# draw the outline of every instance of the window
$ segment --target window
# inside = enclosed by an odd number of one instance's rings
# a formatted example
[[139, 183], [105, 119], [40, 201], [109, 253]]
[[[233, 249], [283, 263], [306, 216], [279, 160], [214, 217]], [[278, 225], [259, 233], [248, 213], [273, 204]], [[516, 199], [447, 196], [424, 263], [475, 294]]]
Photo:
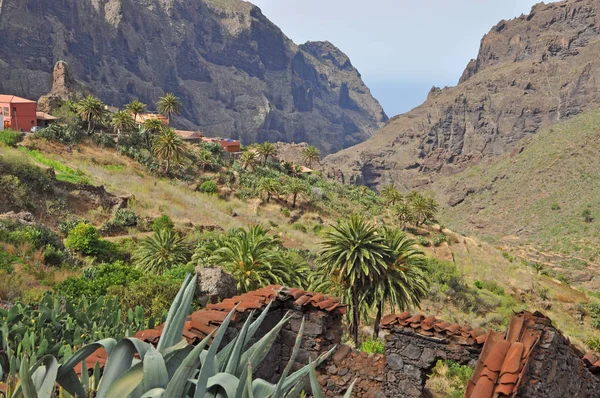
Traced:
[[33, 120], [31, 120], [31, 125], [34, 126], [35, 125], [35, 121]]
[[12, 108], [13, 115], [16, 114], [17, 110], [17, 108], [15, 107]]
[[5, 116], [9, 116], [9, 109], [8, 107], [4, 107], [3, 110], [3, 115]]

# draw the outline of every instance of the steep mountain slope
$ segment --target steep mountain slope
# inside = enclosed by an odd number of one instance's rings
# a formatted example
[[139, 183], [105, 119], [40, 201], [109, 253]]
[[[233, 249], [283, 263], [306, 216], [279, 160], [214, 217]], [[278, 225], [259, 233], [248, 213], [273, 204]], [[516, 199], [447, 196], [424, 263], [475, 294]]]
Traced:
[[182, 115], [174, 122], [181, 127], [201, 130], [208, 135], [228, 136], [250, 142], [267, 140], [295, 142], [308, 141], [328, 153], [359, 143], [367, 138], [387, 120], [385, 113], [368, 89], [346, 55], [328, 42], [310, 42], [298, 47], [290, 40], [252, 4], [239, 0], [62, 0], [58, 2], [31, 0], [0, 0], [0, 35], [4, 38], [0, 50], [0, 91], [33, 98], [46, 94], [52, 85], [52, 68], [59, 59], [67, 62], [75, 77], [110, 105], [120, 106], [136, 97], [151, 105], [165, 92], [173, 92], [183, 100]]
[[519, 151], [501, 156], [491, 163], [475, 166], [448, 178], [440, 179], [430, 186], [441, 203], [440, 217], [442, 222], [466, 234], [486, 235], [516, 255], [542, 264], [573, 283], [595, 290], [600, 290], [600, 280], [597, 275], [600, 270], [600, 159], [597, 155], [600, 151], [600, 109], [577, 116], [568, 121], [544, 129], [535, 136], [525, 139], [518, 144]]
[[328, 157], [325, 161], [325, 169], [332, 175], [343, 175], [345, 180], [373, 186], [393, 182], [398, 186], [412, 187], [429, 183], [439, 174], [448, 175], [489, 158], [511, 151], [520, 139], [535, 134], [542, 128], [600, 105], [600, 71], [599, 2], [594, 0], [570, 0], [546, 5], [542, 3], [534, 6], [530, 14], [497, 24], [482, 40], [478, 58], [470, 62], [456, 87], [440, 89], [433, 88], [424, 104], [405, 114], [392, 118], [386, 126], [367, 141]]

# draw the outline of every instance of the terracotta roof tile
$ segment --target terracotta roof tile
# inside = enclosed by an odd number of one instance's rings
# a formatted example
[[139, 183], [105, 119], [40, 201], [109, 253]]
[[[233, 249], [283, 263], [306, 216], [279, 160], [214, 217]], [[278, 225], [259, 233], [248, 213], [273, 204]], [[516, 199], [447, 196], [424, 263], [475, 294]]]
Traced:
[[[345, 306], [338, 299], [318, 293], [308, 292], [301, 289], [291, 289], [277, 285], [271, 285], [260, 289], [226, 299], [220, 303], [207, 305], [206, 309], [193, 312], [187, 319], [184, 325], [183, 337], [191, 344], [197, 343], [206, 337], [214, 330], [219, 327], [230, 311], [237, 306], [237, 312], [233, 319], [239, 313], [243, 313], [251, 310], [264, 308], [273, 300], [285, 301], [294, 300], [294, 306], [308, 306], [329, 312], [335, 311], [340, 314], [344, 314], [346, 310]], [[160, 325], [153, 329], [141, 331], [136, 334], [138, 338], [154, 344], [158, 342], [164, 325]]]
[[543, 330], [539, 325], [550, 325], [548, 318], [539, 313], [530, 314], [526, 310], [512, 317], [505, 334], [491, 331], [487, 334], [477, 336], [476, 339], [485, 336], [486, 338], [481, 354], [465, 392], [465, 398], [488, 398], [504, 396], [515, 396], [528, 371], [533, 351], [542, 336]]

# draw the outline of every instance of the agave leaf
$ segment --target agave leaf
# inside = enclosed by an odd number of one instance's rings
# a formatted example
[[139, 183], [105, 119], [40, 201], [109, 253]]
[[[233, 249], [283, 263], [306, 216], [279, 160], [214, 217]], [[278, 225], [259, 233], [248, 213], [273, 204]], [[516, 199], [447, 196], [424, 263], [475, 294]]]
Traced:
[[16, 398], [20, 396], [20, 390], [22, 390], [24, 396], [28, 398], [38, 398], [37, 392], [33, 381], [30, 373], [29, 364], [29, 359], [25, 356], [21, 362], [19, 373], [20, 383], [19, 388], [15, 392], [12, 397]]
[[150, 346], [143, 360], [143, 372], [144, 376], [143, 381], [144, 389], [148, 391], [159, 388], [164, 390], [169, 382], [167, 370], [163, 357], [154, 347]]
[[[283, 383], [282, 390], [286, 391], [301, 381], [310, 371], [311, 365], [309, 364], [295, 372], [293, 374], [286, 378], [285, 382]], [[335, 351], [337, 347], [333, 347], [330, 351], [319, 356], [314, 364], [315, 367], [317, 367], [322, 363]]]
[[[241, 360], [250, 363], [248, 367], [243, 369], [242, 373], [239, 378], [243, 380], [247, 378], [247, 373], [257, 366], [265, 357], [270, 350], [281, 329], [288, 322], [291, 317], [286, 314], [280, 322], [251, 347], [242, 355]], [[236, 398], [242, 398], [244, 395], [244, 386], [240, 385], [236, 394]]]
[[142, 342], [141, 340], [132, 338], [123, 338], [109, 355], [105, 367], [104, 372], [99, 389], [98, 388], [97, 398], [108, 398], [116, 396], [121, 396], [125, 397], [127, 395], [107, 395], [110, 388], [113, 383], [132, 367], [134, 356], [138, 352], [143, 360], [146, 353], [150, 345]]
[[196, 390], [194, 398], [205, 398], [207, 390], [207, 384], [209, 377], [210, 377], [215, 375], [218, 363], [218, 359], [216, 356], [219, 346], [224, 336], [228, 326], [239, 305], [238, 303], [229, 313], [219, 328], [218, 328], [214, 338], [203, 362], [197, 382]]
[[162, 398], [164, 395], [166, 398], [165, 391], [165, 390], [161, 388], [156, 388], [149, 391], [148, 391], [143, 395], [139, 398]]
[[50, 355], [46, 355], [32, 368], [33, 374], [33, 379], [38, 381], [35, 383], [37, 392], [39, 398], [51, 398], [53, 393], [59, 366], [56, 358]]
[[262, 379], [255, 379], [252, 383], [252, 392], [251, 396], [254, 396], [263, 398], [267, 398], [272, 396], [277, 397], [277, 395], [275, 395], [276, 385], [268, 382]]
[[57, 383], [73, 396], [85, 397], [85, 391], [73, 368], [84, 359], [90, 356], [99, 348], [104, 348], [109, 355], [118, 343], [113, 339], [105, 339], [86, 346], [74, 353], [64, 364], [59, 367], [57, 378]]
[[[212, 392], [215, 397], [222, 398], [231, 398], [235, 397], [236, 391], [241, 381], [234, 375], [227, 373], [218, 373], [215, 375], [210, 377], [207, 382], [207, 390]], [[213, 396], [212, 394], [209, 396]]]
[[324, 398], [324, 396], [321, 390], [321, 389], [316, 372], [316, 368], [313, 364], [312, 361], [309, 361], [310, 373], [310, 381], [313, 398]]
[[234, 375], [238, 376], [237, 370], [242, 368], [243, 365], [240, 360], [242, 353], [242, 351], [245, 347], [247, 343], [247, 334], [254, 312], [252, 312], [244, 323], [244, 324], [235, 340], [235, 344], [231, 354], [227, 361], [225, 372]]
[[157, 350], [162, 351], [167, 348], [176, 344], [182, 340], [182, 334], [185, 321], [188, 314], [195, 290], [197, 277], [195, 275], [193, 279], [189, 273], [176, 296], [169, 310], [167, 318], [161, 337], [157, 346]]
[[351, 398], [352, 394], [352, 391], [354, 387], [356, 382], [357, 382], [357, 379], [355, 379], [350, 386], [344, 395], [343, 398]]
[[[273, 301], [271, 301], [265, 308], [256, 320], [251, 324], [247, 333], [246, 339], [249, 341], [252, 339], [266, 317], [272, 305]], [[224, 360], [229, 357], [232, 351], [235, 344], [235, 340], [233, 340], [224, 347], [217, 355], [219, 361], [222, 365], [220, 371], [224, 371], [224, 368], [229, 361]]]
[[303, 316], [301, 323], [296, 339], [292, 354], [278, 382], [274, 395], [276, 397], [283, 395], [284, 391], [283, 389], [283, 385], [293, 366], [301, 345], [302, 341], [305, 323], [305, 320]]
[[[138, 363], [127, 370], [118, 377], [115, 381], [110, 384], [104, 384], [104, 376], [100, 385], [101, 390], [106, 385], [104, 396], [109, 398], [118, 397], [127, 397], [139, 386], [143, 379], [144, 373], [142, 363]], [[100, 397], [100, 391], [99, 391], [96, 397]]]
[[186, 396], [188, 380], [194, 375], [200, 365], [200, 354], [204, 349], [215, 332], [214, 331], [204, 339], [190, 352], [177, 369], [171, 378], [166, 388], [165, 395], [170, 398], [185, 398]]

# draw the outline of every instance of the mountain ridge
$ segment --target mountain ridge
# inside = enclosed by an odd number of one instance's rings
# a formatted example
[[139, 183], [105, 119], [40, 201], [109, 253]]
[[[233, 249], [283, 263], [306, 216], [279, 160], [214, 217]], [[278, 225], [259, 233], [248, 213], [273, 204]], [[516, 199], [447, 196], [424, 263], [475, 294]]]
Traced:
[[297, 46], [254, 5], [240, 0], [112, 0], [105, 2], [94, 0], [66, 0], [59, 4], [27, 0], [4, 0], [0, 5], [0, 31], [8, 44], [0, 49], [0, 91], [36, 99], [49, 92], [52, 81], [52, 69], [57, 61], [66, 61], [75, 77], [107, 104], [119, 107], [135, 98], [152, 105], [165, 92], [174, 92], [183, 102], [182, 114], [174, 119], [177, 127], [204, 132], [207, 136], [224, 136], [240, 139], [244, 142], [267, 141], [308, 142], [321, 148], [325, 154], [356, 144], [367, 138], [388, 119], [381, 106], [373, 97], [350, 61], [337, 65], [335, 60], [348, 57], [328, 42], [315, 42]]
[[595, 54], [600, 50], [598, 4], [590, 0], [570, 0], [558, 3], [535, 5], [530, 13], [508, 21], [501, 21], [482, 39], [477, 59], [468, 64], [457, 86], [440, 89], [434, 87], [423, 104], [407, 113], [391, 118], [385, 126], [367, 141], [329, 156], [324, 161], [324, 168], [330, 176], [343, 176], [344, 181], [368, 185], [372, 187], [393, 183], [399, 188], [409, 189], [429, 184], [438, 177], [454, 174], [482, 161], [512, 151], [522, 138], [533, 135], [542, 128], [600, 105], [598, 86], [600, 79], [600, 65]]

